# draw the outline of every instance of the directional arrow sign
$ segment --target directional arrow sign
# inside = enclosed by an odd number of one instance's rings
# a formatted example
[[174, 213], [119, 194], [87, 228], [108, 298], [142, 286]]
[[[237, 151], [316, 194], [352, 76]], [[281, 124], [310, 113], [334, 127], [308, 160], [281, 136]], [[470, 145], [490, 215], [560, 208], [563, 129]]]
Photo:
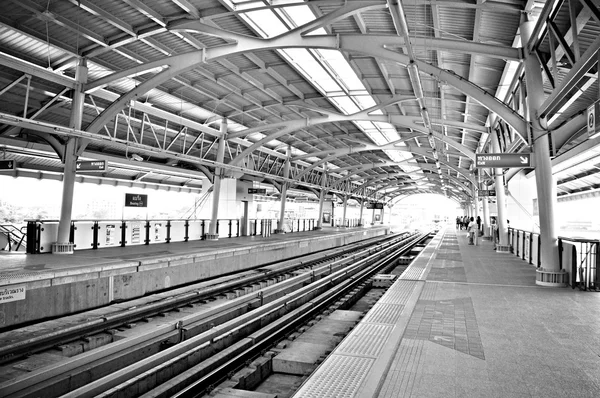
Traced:
[[531, 153], [488, 153], [486, 154], [476, 154], [476, 167], [481, 168], [503, 168], [520, 167], [531, 168]]
[[76, 171], [106, 171], [106, 161], [104, 160], [95, 160], [93, 161], [77, 161], [76, 164]]
[[0, 160], [0, 170], [13, 170], [16, 166], [15, 161], [13, 160]]

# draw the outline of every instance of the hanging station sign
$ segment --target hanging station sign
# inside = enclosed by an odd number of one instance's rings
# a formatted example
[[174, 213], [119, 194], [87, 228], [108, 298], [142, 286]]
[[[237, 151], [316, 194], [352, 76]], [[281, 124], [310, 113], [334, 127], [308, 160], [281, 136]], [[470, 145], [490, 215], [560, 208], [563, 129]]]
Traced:
[[16, 166], [16, 162], [13, 160], [0, 160], [0, 170], [14, 170]]
[[531, 153], [487, 153], [485, 154], [476, 154], [476, 168], [503, 168], [520, 167], [531, 168]]
[[125, 196], [125, 207], [147, 207], [148, 203], [148, 195], [144, 194], [134, 194], [126, 193]]
[[383, 203], [372, 202], [368, 202], [366, 206], [367, 209], [383, 209], [384, 206]]
[[95, 160], [91, 161], [76, 161], [76, 171], [106, 171], [106, 161], [104, 160]]
[[600, 102], [596, 102], [587, 108], [587, 128], [588, 138], [591, 139], [596, 138], [600, 133]]
[[248, 194], [266, 194], [266, 188], [248, 188]]
[[478, 194], [479, 194], [480, 197], [495, 197], [496, 195], [496, 191], [494, 190], [479, 190]]

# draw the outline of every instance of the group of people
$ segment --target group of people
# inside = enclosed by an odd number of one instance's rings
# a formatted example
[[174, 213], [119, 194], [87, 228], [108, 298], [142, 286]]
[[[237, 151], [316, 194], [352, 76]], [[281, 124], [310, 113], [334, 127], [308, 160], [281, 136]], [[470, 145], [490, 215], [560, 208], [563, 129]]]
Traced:
[[481, 217], [477, 216], [475, 220], [473, 217], [463, 216], [465, 217], [458, 216], [456, 219], [456, 228], [462, 230], [468, 230], [468, 229], [470, 222], [475, 222], [477, 226], [477, 230], [481, 230], [482, 222]]
[[[464, 229], [467, 230], [469, 239], [469, 245], [477, 245], [477, 237], [483, 236], [483, 227], [481, 217], [477, 215], [476, 220], [474, 217], [462, 216], [457, 216], [456, 221], [456, 228], [462, 230]], [[499, 230], [497, 222], [495, 217], [491, 217], [491, 222], [492, 238], [494, 245], [494, 250], [499, 242]], [[509, 224], [509, 220], [507, 220], [507, 225]]]
[[480, 215], [475, 218], [466, 216], [462, 217], [458, 216], [456, 219], [456, 228], [461, 230], [466, 229], [468, 233], [469, 241], [469, 245], [475, 245], [478, 237], [482, 231], [482, 221]]

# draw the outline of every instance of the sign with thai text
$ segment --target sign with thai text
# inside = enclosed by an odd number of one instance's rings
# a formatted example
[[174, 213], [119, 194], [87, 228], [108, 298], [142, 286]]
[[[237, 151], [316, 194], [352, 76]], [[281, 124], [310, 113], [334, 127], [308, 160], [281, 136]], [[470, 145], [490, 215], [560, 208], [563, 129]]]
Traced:
[[76, 171], [106, 171], [106, 161], [104, 160], [96, 160], [92, 161], [76, 161]]
[[132, 194], [126, 193], [125, 196], [125, 206], [128, 207], [147, 207], [148, 201], [148, 195], [142, 194]]
[[482, 197], [488, 197], [492, 196], [495, 197], [496, 195], [496, 191], [494, 190], [479, 190], [479, 196]]
[[476, 167], [481, 168], [500, 168], [523, 167], [531, 168], [531, 153], [487, 153], [485, 154], [476, 154]]
[[248, 188], [248, 194], [266, 194], [266, 188]]
[[4, 303], [9, 302], [23, 300], [26, 298], [26, 285], [15, 285], [13, 286], [9, 286], [0, 288], [0, 303]]

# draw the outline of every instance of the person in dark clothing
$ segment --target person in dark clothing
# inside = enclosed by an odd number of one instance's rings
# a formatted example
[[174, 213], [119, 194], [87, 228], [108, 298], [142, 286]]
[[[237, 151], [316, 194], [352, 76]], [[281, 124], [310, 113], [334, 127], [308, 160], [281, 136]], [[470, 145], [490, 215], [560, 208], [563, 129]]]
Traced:
[[479, 234], [481, 230], [481, 221], [482, 221], [480, 216], [477, 216], [476, 220], [477, 226], [477, 233]]

